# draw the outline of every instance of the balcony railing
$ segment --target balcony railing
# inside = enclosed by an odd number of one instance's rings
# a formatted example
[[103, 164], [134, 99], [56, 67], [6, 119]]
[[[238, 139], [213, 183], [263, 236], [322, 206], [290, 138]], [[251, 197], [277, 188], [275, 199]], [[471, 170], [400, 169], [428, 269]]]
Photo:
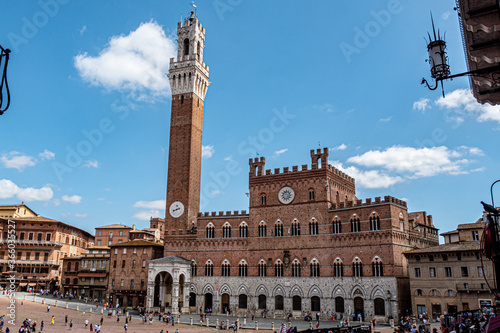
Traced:
[[[52, 265], [59, 266], [60, 264], [61, 263], [57, 261], [53, 261], [33, 260], [20, 260], [16, 259], [14, 260], [16, 265], [24, 264], [33, 265]], [[10, 260], [4, 259], [0, 259], [0, 264], [4, 264], [9, 263]]]
[[[56, 241], [36, 240], [22, 240], [16, 239], [14, 244], [21, 245], [30, 245], [49, 246], [62, 246], [65, 244], [64, 243]], [[0, 244], [7, 244], [9, 240], [1, 239], [0, 240]]]

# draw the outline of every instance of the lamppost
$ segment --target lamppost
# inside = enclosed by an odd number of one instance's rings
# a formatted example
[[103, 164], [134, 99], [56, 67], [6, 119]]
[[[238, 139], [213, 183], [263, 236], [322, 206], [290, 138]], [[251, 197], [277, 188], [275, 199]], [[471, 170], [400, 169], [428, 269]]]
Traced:
[[429, 42], [427, 46], [429, 57], [427, 61], [429, 62], [431, 69], [431, 76], [435, 81], [435, 86], [430, 86], [426, 79], [422, 78], [421, 84], [426, 84], [430, 90], [436, 90], [440, 82], [441, 85], [443, 98], [445, 97], [444, 92], [443, 81], [446, 80], [468, 75], [473, 76], [487, 77], [492, 80], [495, 84], [500, 84], [500, 78], [499, 73], [500, 69], [500, 65], [496, 65], [491, 67], [466, 72], [453, 75], [449, 75], [451, 74], [449, 65], [447, 64], [448, 58], [446, 54], [446, 43], [438, 30], [437, 35], [434, 24], [431, 12], [431, 18], [433, 34], [428, 33]]
[[[9, 108], [10, 102], [10, 93], [8, 85], [7, 76], [7, 68], [9, 59], [9, 55], [11, 51], [9, 48], [5, 49], [0, 45], [0, 69], [1, 73], [0, 86], [0, 116]], [[4, 100], [4, 88], [6, 96]]]
[[[500, 244], [498, 224], [498, 218], [500, 215], [500, 211], [495, 208], [493, 194], [493, 187], [496, 183], [500, 182], [500, 180], [496, 180], [498, 181], [493, 182], [490, 188], [491, 199], [492, 205], [490, 205], [481, 201], [483, 207], [487, 214], [484, 219], [488, 224], [487, 229], [485, 228], [485, 255], [492, 260], [494, 264], [495, 274], [495, 282], [496, 290], [495, 299], [497, 303], [500, 303]], [[488, 237], [490, 244], [486, 244]], [[489, 251], [486, 249], [489, 245]]]

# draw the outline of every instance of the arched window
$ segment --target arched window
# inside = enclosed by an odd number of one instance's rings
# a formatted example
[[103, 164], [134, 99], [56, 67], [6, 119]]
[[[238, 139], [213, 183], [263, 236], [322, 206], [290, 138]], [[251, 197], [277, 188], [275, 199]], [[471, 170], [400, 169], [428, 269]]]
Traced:
[[223, 226], [223, 238], [231, 238], [231, 227], [229, 223], [227, 221]]
[[333, 222], [333, 233], [336, 234], [342, 233], [341, 220], [336, 216]]
[[282, 261], [278, 259], [275, 264], [275, 276], [278, 277], [283, 277], [283, 265]]
[[383, 276], [383, 266], [381, 261], [379, 257], [377, 255], [372, 262], [372, 275], [378, 277]]
[[246, 277], [247, 275], [248, 265], [245, 260], [241, 260], [239, 264], [239, 276], [242, 277]]
[[215, 228], [214, 226], [211, 222], [207, 225], [206, 230], [206, 237], [209, 238], [214, 238], [214, 234]]
[[284, 308], [284, 299], [282, 295], [276, 295], [275, 298], [275, 310], [283, 310]]
[[[79, 262], [76, 262], [75, 265], [75, 271], [78, 271], [79, 269]], [[46, 259], [45, 261], [47, 261]]]
[[301, 275], [301, 266], [299, 260], [295, 259], [292, 263], [292, 276], [295, 277], [300, 277]]
[[380, 298], [375, 298], [374, 301], [374, 314], [378, 316], [385, 316], [385, 303], [384, 299]]
[[362, 275], [362, 264], [359, 258], [357, 257], [356, 257], [353, 262], [352, 266], [353, 270], [353, 276], [356, 277], [361, 277]]
[[238, 308], [242, 309], [246, 309], [247, 307], [247, 302], [248, 298], [246, 294], [240, 294], [238, 300]]
[[211, 260], [208, 260], [205, 265], [205, 276], [213, 276], [213, 268], [214, 266]]
[[292, 297], [292, 307], [293, 311], [301, 311], [302, 309], [302, 301], [300, 296], [296, 295]]
[[310, 264], [310, 276], [313, 277], [319, 277], [320, 275], [320, 267], [319, 262], [315, 259], [313, 259]]
[[230, 265], [227, 259], [222, 263], [222, 276], [227, 277], [231, 276], [230, 275]]
[[313, 217], [310, 222], [309, 225], [309, 231], [310, 235], [317, 235], [318, 233], [318, 224], [317, 220]]
[[267, 205], [267, 196], [264, 194], [262, 194], [261, 197], [261, 205]]
[[239, 237], [242, 238], [247, 238], [248, 236], [248, 224], [247, 226], [246, 222], [242, 222], [239, 227]]
[[370, 219], [370, 230], [374, 231], [375, 230], [380, 230], [380, 219], [376, 213], [377, 212], [372, 212], [372, 216], [371, 214], [369, 221]]
[[193, 260], [191, 264], [191, 276], [197, 276], [197, 265], [195, 261]]
[[188, 38], [184, 39], [183, 48], [184, 46], [184, 55], [188, 55], [189, 53], [189, 45], [190, 43]]
[[280, 237], [283, 236], [283, 225], [281, 221], [279, 219], [275, 224], [275, 228], [274, 232], [276, 237]]
[[74, 278], [73, 280], [73, 284], [78, 284], [78, 278]]
[[66, 278], [65, 282], [66, 281], [65, 283], [68, 285], [70, 284], [70, 278]]
[[261, 221], [259, 224], [258, 228], [259, 232], [259, 237], [266, 237], [267, 235], [267, 229], [266, 225], [264, 221]]
[[351, 223], [351, 232], [359, 232], [361, 231], [360, 226], [360, 222], [359, 218], [357, 218], [355, 214], [354, 214], [350, 221]]
[[314, 201], [315, 199], [315, 193], [313, 189], [310, 189], [309, 192], [309, 199], [310, 201]]
[[71, 262], [68, 262], [67, 266], [67, 270], [70, 271], [71, 271], [71, 266], [72, 268]]
[[343, 263], [340, 258], [336, 258], [334, 262], [334, 277], [343, 277]]
[[259, 277], [263, 277], [267, 276], [267, 266], [264, 260], [262, 259], [261, 259], [258, 265], [259, 275]]
[[291, 231], [291, 235], [294, 236], [300, 236], [300, 224], [297, 219], [294, 219], [292, 223]]

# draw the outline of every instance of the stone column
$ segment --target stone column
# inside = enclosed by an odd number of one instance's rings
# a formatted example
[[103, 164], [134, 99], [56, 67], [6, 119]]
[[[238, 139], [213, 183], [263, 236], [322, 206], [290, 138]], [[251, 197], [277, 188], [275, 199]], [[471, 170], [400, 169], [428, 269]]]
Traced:
[[176, 315], [179, 314], [178, 304], [179, 290], [179, 285], [178, 281], [174, 281], [172, 285], [172, 305], [171, 303], [172, 309], [172, 314]]
[[189, 313], [189, 291], [188, 284], [186, 283], [184, 283], [183, 294], [184, 299], [183, 306], [181, 309], [181, 313]]

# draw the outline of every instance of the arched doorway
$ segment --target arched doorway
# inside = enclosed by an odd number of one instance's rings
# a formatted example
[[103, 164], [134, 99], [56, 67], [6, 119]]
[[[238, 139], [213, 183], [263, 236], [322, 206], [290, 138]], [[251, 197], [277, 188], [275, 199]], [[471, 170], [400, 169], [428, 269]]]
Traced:
[[263, 310], [267, 309], [267, 299], [265, 295], [259, 295], [258, 298], [258, 308]]
[[354, 300], [354, 312], [356, 315], [356, 320], [358, 320], [358, 314], [361, 314], [362, 320], [364, 320], [364, 303], [363, 298], [359, 297], [355, 297]]
[[230, 299], [229, 295], [230, 294], [224, 293], [221, 298], [221, 305], [223, 313], [229, 312], [230, 314]]
[[205, 296], [204, 308], [205, 310], [210, 309], [210, 311], [213, 307], [213, 295], [210, 293], [206, 293]]
[[320, 298], [317, 296], [313, 296], [311, 299], [311, 311], [314, 312], [319, 312], [320, 310]]
[[171, 275], [166, 272], [160, 272], [155, 278], [155, 287], [153, 305], [155, 307], [160, 307], [160, 311], [164, 311], [165, 307], [170, 307], [172, 303], [172, 284], [173, 280]]
[[345, 311], [344, 302], [344, 298], [337, 296], [335, 299], [335, 312], [340, 313], [344, 313]]
[[192, 292], [189, 295], [189, 306], [193, 308], [194, 308], [195, 312], [196, 310], [196, 293]]
[[300, 296], [296, 295], [292, 297], [292, 307], [293, 311], [301, 311], [302, 309], [302, 301]]

